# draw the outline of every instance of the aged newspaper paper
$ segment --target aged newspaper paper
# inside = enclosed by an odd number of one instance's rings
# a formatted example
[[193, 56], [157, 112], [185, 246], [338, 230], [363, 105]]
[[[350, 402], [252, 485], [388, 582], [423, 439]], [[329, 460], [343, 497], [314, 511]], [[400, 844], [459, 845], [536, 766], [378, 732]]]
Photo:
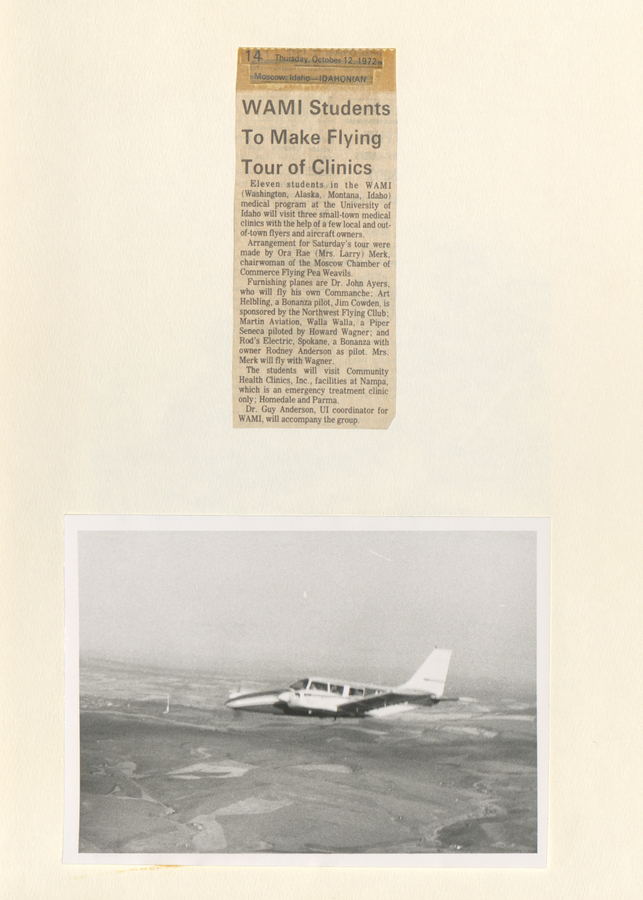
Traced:
[[240, 48], [237, 67], [233, 378], [233, 419], [235, 427], [358, 428], [387, 428], [395, 415], [395, 240], [396, 150], [395, 50], [338, 50]]

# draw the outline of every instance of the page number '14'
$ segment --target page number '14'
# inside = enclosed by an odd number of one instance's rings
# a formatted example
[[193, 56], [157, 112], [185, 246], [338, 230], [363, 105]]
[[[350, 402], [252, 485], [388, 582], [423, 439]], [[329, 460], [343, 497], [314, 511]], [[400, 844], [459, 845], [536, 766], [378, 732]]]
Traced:
[[[252, 56], [252, 57], [255, 61], [260, 62], [262, 58], [260, 50], [256, 50]], [[251, 57], [251, 50], [247, 49], [246, 52], [247, 56], [247, 60], [250, 61]]]

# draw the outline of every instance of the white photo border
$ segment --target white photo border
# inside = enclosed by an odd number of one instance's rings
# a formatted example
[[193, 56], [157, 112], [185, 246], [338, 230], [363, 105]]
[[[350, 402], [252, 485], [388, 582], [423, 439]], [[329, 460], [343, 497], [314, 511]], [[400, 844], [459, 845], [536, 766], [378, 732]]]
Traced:
[[[64, 728], [65, 746], [63, 864], [139, 866], [143, 865], [325, 867], [479, 868], [545, 868], [547, 863], [549, 771], [549, 665], [551, 552], [551, 519], [544, 517], [435, 517], [191, 516], [66, 515], [64, 521], [65, 561], [65, 623]], [[537, 630], [537, 852], [531, 853], [338, 854], [112, 853], [81, 853], [78, 849], [80, 803], [80, 695], [78, 534], [87, 531], [193, 532], [198, 531], [432, 531], [440, 532], [535, 531], [537, 540]]]

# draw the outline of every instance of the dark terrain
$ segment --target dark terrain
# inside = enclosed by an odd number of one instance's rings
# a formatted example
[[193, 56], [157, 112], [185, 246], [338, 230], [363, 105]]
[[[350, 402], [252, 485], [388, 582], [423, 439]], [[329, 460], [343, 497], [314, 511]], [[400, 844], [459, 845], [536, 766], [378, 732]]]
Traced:
[[81, 772], [80, 851], [122, 853], [534, 853], [536, 849], [536, 738], [535, 707], [510, 699], [448, 704], [383, 720], [314, 720], [233, 712], [222, 706], [228, 690], [237, 685], [222, 677], [197, 681], [148, 673], [134, 684], [132, 673], [93, 670], [85, 673], [81, 703]]

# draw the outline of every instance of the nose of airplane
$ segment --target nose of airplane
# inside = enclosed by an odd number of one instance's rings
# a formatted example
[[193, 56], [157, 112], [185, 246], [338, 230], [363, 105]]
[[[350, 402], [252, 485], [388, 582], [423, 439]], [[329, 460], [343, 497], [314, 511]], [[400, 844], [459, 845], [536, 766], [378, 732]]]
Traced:
[[292, 690], [282, 691], [278, 696], [278, 700], [283, 703], [289, 705], [293, 697], [293, 693]]
[[267, 711], [274, 706], [278, 698], [278, 692], [274, 690], [272, 691], [248, 692], [239, 694], [233, 693], [229, 695], [228, 699], [225, 703], [225, 706], [233, 710], [254, 711]]

